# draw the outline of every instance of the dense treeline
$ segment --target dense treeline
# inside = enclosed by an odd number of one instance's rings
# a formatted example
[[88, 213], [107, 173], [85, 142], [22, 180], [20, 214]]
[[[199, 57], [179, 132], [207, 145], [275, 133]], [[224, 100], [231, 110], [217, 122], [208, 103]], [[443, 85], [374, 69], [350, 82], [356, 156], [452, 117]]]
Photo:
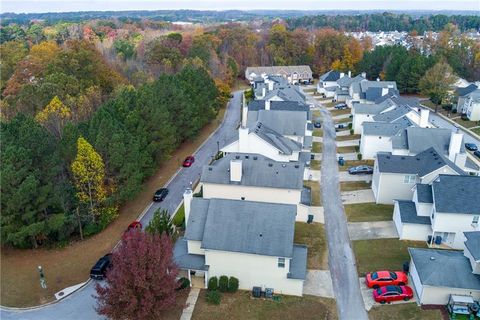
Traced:
[[[30, 115], [19, 113], [9, 121], [1, 123], [2, 146], [1, 159], [1, 204], [2, 208], [1, 227], [2, 243], [22, 247], [32, 247], [66, 241], [73, 235], [85, 236], [98, 232], [117, 216], [117, 208], [122, 202], [135, 196], [141, 190], [141, 184], [157, 167], [162, 161], [166, 160], [180, 143], [195, 136], [203, 126], [213, 119], [224, 100], [219, 98], [219, 91], [207, 71], [196, 60], [188, 63], [175, 75], [162, 75], [158, 80], [144, 85], [137, 89], [126, 87], [113, 99], [105, 103], [93, 113], [90, 120], [77, 123], [67, 122], [61, 130], [61, 135], [57, 136]], [[55, 107], [52, 112], [62, 113], [62, 107]]]
[[330, 27], [338, 30], [353, 31], [370, 31], [374, 32], [383, 31], [405, 31], [410, 32], [416, 30], [420, 35], [427, 31], [441, 31], [450, 23], [456, 25], [459, 29], [463, 31], [480, 29], [480, 16], [476, 15], [432, 15], [415, 18], [406, 14], [395, 14], [386, 12], [382, 14], [338, 15], [328, 15], [306, 16], [295, 18], [287, 19], [287, 22], [291, 29], [300, 28], [315, 28]]

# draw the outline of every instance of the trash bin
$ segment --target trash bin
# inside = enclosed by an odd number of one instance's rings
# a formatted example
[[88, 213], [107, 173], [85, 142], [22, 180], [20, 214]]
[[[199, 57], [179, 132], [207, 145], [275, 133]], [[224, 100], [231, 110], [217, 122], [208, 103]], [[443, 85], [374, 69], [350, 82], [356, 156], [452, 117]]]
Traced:
[[312, 223], [314, 219], [314, 215], [310, 214], [308, 216], [307, 222], [308, 224]]
[[344, 158], [342, 157], [344, 156], [339, 156], [338, 160], [338, 164], [341, 166], [344, 166], [345, 162]]

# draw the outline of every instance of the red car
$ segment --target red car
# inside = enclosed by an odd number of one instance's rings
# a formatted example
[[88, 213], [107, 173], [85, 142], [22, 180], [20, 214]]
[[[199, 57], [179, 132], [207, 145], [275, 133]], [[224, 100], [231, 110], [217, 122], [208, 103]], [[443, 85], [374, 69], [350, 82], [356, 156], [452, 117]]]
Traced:
[[138, 229], [142, 229], [142, 225], [141, 222], [137, 221], [133, 221], [128, 227], [126, 231], [127, 232], [128, 232], [132, 230]]
[[183, 167], [189, 167], [193, 164], [195, 160], [193, 156], [187, 156], [184, 161], [183, 163]]
[[413, 290], [408, 286], [385, 286], [377, 289], [373, 290], [373, 296], [375, 301], [383, 304], [387, 302], [397, 301], [402, 300], [406, 301], [410, 300], [413, 296]]
[[388, 271], [376, 271], [378, 272], [367, 273], [365, 280], [367, 287], [372, 288], [377, 288], [388, 285], [397, 285], [401, 286], [408, 283], [408, 279], [407, 275], [403, 272], [398, 271], [394, 272]]

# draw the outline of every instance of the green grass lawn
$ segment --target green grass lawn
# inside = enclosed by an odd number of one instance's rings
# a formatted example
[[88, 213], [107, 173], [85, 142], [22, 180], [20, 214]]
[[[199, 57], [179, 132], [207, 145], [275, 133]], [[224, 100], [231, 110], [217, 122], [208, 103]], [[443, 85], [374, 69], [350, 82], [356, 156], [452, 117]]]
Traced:
[[471, 131], [478, 135], [480, 135], [480, 128], [476, 128], [474, 129], [470, 129]]
[[337, 136], [336, 139], [336, 141], [345, 141], [359, 139], [361, 138], [361, 135], [359, 134], [355, 134], [353, 135], [341, 136]]
[[351, 122], [353, 120], [350, 118], [343, 118], [339, 119], [335, 119], [334, 121], [336, 124], [347, 123]]
[[323, 135], [323, 130], [318, 128], [315, 128], [312, 134], [313, 136], [322, 137]]
[[364, 276], [365, 273], [377, 270], [402, 270], [403, 263], [410, 260], [407, 248], [412, 247], [427, 248], [426, 242], [422, 241], [403, 241], [396, 239], [378, 239], [376, 240], [366, 240], [352, 241], [354, 251], [357, 263], [357, 269], [360, 276]]
[[406, 304], [395, 304], [378, 306], [374, 306], [369, 312], [369, 318], [372, 320], [382, 320], [386, 319], [393, 320], [415, 320], [419, 319], [424, 320], [437, 320], [442, 319], [442, 314], [439, 309], [428, 310], [424, 310], [419, 306], [415, 303], [408, 303]]
[[321, 161], [319, 160], [311, 160], [310, 163], [310, 168], [313, 170], [320, 170], [321, 166]]
[[312, 181], [304, 180], [303, 182], [304, 186], [310, 187], [311, 191], [312, 201], [312, 206], [321, 206], [322, 204], [322, 202], [320, 190], [320, 185], [318, 181]]
[[480, 125], [480, 121], [474, 121], [462, 120], [461, 118], [457, 118], [452, 120], [459, 124], [465, 127], [465, 128], [469, 128], [474, 127]]
[[374, 164], [374, 160], [349, 160], [345, 161], [345, 166], [339, 166], [339, 170], [342, 171], [346, 171], [351, 167], [355, 166], [366, 165], [373, 166]]
[[[330, 102], [332, 101], [324, 103], [322, 104], [327, 108], [329, 108], [335, 106], [336, 102]], [[333, 109], [332, 111], [334, 111]]]
[[343, 191], [354, 191], [359, 190], [370, 189], [372, 184], [365, 181], [343, 181], [345, 182], [340, 182], [340, 190]]
[[322, 143], [318, 142], [313, 142], [312, 145], [312, 153], [321, 153], [322, 151]]
[[314, 120], [318, 118], [321, 118], [321, 111], [319, 110], [315, 110], [312, 112], [312, 116]]
[[349, 109], [344, 109], [336, 110], [338, 109], [330, 111], [331, 115], [334, 116], [346, 114], [350, 114], [351, 113], [351, 109], [347, 108]]
[[394, 205], [387, 205], [371, 203], [360, 203], [358, 204], [352, 204], [344, 205], [346, 215], [349, 222], [355, 222], [378, 221], [391, 221], [392, 219]]
[[220, 305], [214, 305], [206, 303], [206, 289], [201, 291], [195, 306], [192, 318], [194, 320], [264, 320], [271, 319], [294, 320], [303, 319], [307, 320], [311, 319], [334, 320], [338, 319], [335, 301], [334, 299], [323, 298], [306, 295], [302, 297], [286, 296], [281, 296], [278, 302], [272, 300], [252, 298], [250, 291], [239, 291], [235, 293], [222, 293], [222, 297]]
[[308, 248], [307, 269], [328, 269], [328, 260], [326, 236], [325, 234], [324, 225], [319, 223], [314, 223], [308, 224], [304, 222], [295, 222], [295, 230], [294, 243], [299, 244], [305, 244]]
[[343, 146], [341, 147], [337, 147], [337, 153], [353, 153], [357, 152], [357, 146]]

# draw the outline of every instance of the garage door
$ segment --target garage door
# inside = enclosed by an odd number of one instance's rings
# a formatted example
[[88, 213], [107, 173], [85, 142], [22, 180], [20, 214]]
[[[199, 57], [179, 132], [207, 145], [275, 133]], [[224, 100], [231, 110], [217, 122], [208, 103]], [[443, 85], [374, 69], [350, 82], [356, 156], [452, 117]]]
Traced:
[[419, 278], [419, 276], [416, 269], [414, 264], [413, 261], [411, 261], [410, 266], [410, 275], [412, 279], [414, 288], [418, 297], [419, 302], [422, 303], [422, 297], [423, 287]]

